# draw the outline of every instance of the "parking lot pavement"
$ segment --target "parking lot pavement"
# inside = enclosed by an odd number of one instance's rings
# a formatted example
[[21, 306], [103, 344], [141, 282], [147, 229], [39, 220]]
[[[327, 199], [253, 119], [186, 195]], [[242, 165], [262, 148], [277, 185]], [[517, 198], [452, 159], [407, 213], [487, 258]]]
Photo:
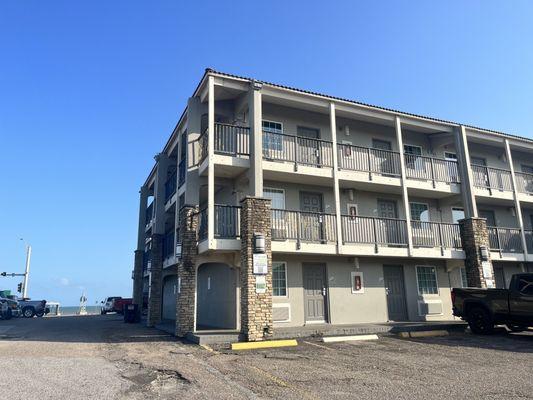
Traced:
[[444, 337], [413, 339], [383, 337], [376, 341], [332, 343], [323, 343], [316, 339], [302, 339], [297, 347], [234, 352], [224, 346], [204, 348], [179, 341], [165, 333], [138, 325], [123, 324], [116, 315], [0, 321], [0, 362], [3, 367], [0, 391], [8, 399], [177, 399], [341, 399], [354, 398], [377, 399], [426, 399], [430, 398], [509, 399], [533, 398], [533, 332], [518, 334], [501, 333], [485, 337], [461, 334]]

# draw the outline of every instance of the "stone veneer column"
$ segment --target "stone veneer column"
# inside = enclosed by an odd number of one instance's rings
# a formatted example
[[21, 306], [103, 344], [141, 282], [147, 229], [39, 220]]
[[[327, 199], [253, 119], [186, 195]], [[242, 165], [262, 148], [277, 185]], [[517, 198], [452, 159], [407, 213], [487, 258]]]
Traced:
[[177, 294], [176, 319], [176, 325], [175, 330], [176, 336], [182, 337], [195, 330], [195, 309], [196, 275], [197, 245], [198, 207], [186, 205], [180, 210], [180, 231], [182, 250], [181, 259], [178, 265], [178, 271], [179, 293]]
[[161, 321], [162, 285], [163, 250], [162, 248], [163, 240], [163, 235], [159, 234], [153, 234], [151, 241], [151, 254], [150, 277], [150, 282], [148, 306], [147, 326], [153, 326]]
[[133, 304], [139, 305], [139, 313], [142, 309], [143, 289], [143, 263], [144, 251], [140, 250], [135, 250], [135, 257], [133, 275], [133, 295], [132, 293], [133, 300]]
[[[247, 341], [258, 341], [267, 339], [272, 337], [273, 333], [272, 302], [272, 265], [271, 242], [271, 200], [257, 197], [247, 197], [242, 200], [241, 219], [241, 264], [240, 271], [241, 293], [241, 332]], [[256, 277], [253, 272], [254, 234], [262, 234], [265, 238], [265, 246], [268, 262], [268, 273], [266, 277], [266, 293], [256, 294]]]
[[[483, 275], [482, 261], [481, 256], [480, 246], [486, 246], [489, 250], [489, 241], [488, 230], [486, 224], [486, 219], [482, 218], [466, 218], [459, 221], [462, 243], [466, 258], [465, 263], [468, 287], [472, 287], [487, 288], [487, 282]], [[492, 279], [494, 275], [492, 268], [492, 263], [490, 259], [490, 251], [489, 253], [489, 261]]]

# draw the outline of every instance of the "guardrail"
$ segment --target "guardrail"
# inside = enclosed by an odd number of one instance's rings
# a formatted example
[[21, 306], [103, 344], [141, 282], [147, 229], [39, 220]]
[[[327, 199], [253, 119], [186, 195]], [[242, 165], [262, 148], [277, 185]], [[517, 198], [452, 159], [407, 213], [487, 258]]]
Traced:
[[533, 194], [533, 174], [526, 173], [520, 172], [515, 172], [516, 181], [517, 187], [517, 191], [522, 193]]
[[511, 172], [508, 170], [477, 165], [471, 164], [473, 176], [474, 186], [491, 190], [508, 191], [512, 191], [512, 183]]
[[180, 187], [185, 183], [187, 167], [186, 169], [186, 160], [184, 159], [182, 160], [181, 160], [178, 166], [178, 187]]
[[434, 222], [415, 221], [411, 221], [411, 228], [413, 240], [413, 246], [418, 247], [433, 247], [457, 249], [462, 249], [462, 245], [459, 224]]
[[171, 174], [171, 175], [165, 183], [165, 202], [167, 202], [176, 192], [177, 184], [176, 180], [177, 176], [176, 171]]
[[319, 139], [315, 139], [284, 134], [263, 131], [263, 158], [269, 160], [290, 162], [298, 164], [320, 167], [333, 167], [332, 142]]
[[431, 182], [459, 183], [460, 181], [458, 165], [457, 161], [448, 160], [430, 157], [409, 154], [405, 154], [406, 177], [411, 179], [426, 180], [433, 181]]
[[[214, 237], [224, 239], [233, 239], [240, 238], [240, 213], [241, 207], [237, 206], [223, 205], [215, 205], [214, 224]], [[207, 209], [204, 209], [199, 212], [199, 224], [198, 235], [200, 241], [207, 239], [208, 229], [208, 218]]]
[[[240, 126], [222, 123], [215, 123], [214, 130], [215, 130], [214, 141], [214, 153], [217, 154], [235, 156], [249, 156], [250, 152], [249, 140], [249, 127]], [[206, 129], [203, 134], [199, 137], [200, 162], [204, 160], [208, 153], [208, 137], [209, 133]]]
[[518, 228], [508, 228], [494, 227], [490, 226], [492, 227], [487, 227], [489, 234], [489, 241], [490, 249], [494, 251], [498, 251], [501, 253], [523, 253], [523, 248], [521, 238], [521, 230]]
[[389, 176], [400, 176], [400, 154], [397, 152], [351, 145], [347, 144], [337, 144], [339, 169], [342, 169], [368, 172], [371, 179], [372, 173]]
[[172, 231], [164, 235], [163, 240], [162, 246], [163, 254], [163, 258], [167, 258], [175, 254], [174, 240], [175, 236], [174, 231]]
[[300, 242], [321, 243], [329, 243], [337, 241], [336, 228], [336, 216], [332, 214], [298, 211], [294, 211], [279, 209], [272, 209], [272, 240], [296, 240], [299, 244]]
[[145, 223], [147, 225], [152, 221], [153, 217], [153, 215], [154, 203], [152, 202], [147, 208], [146, 210]]
[[525, 230], [525, 235], [527, 247], [527, 251], [529, 254], [533, 254], [533, 230]]
[[343, 243], [375, 244], [377, 250], [378, 245], [404, 246], [408, 245], [406, 220], [398, 219], [370, 217], [364, 216], [359, 216], [341, 215], [342, 227]]

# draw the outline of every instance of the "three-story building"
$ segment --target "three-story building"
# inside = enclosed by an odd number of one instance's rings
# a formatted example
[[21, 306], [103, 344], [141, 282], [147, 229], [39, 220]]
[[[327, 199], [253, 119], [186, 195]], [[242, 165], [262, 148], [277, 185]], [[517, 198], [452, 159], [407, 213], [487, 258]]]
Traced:
[[[163, 320], [175, 321], [177, 335], [206, 330], [238, 330], [250, 341], [270, 337], [277, 327], [296, 327], [313, 324], [350, 324], [395, 321], [453, 320], [450, 293], [451, 287], [474, 286], [505, 287], [513, 273], [530, 269], [533, 258], [533, 140], [378, 107], [247, 78], [207, 70], [140, 191], [141, 197], [138, 241], [134, 272], [134, 299], [138, 305], [148, 296], [148, 324], [153, 325]], [[254, 268], [257, 238], [265, 238], [266, 272]]]

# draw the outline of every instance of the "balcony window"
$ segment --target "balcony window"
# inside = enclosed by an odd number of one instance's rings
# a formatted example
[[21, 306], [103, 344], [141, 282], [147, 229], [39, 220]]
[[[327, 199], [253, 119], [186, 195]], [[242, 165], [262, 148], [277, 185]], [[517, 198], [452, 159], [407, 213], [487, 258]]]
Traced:
[[421, 157], [422, 153], [422, 150], [420, 146], [411, 145], [405, 144], [404, 147], [404, 151], [406, 155], [405, 160], [406, 158], [406, 168], [418, 170], [422, 170], [424, 167]]
[[466, 269], [465, 267], [461, 267], [460, 270], [461, 279], [461, 283], [463, 288], [467, 288], [468, 287], [468, 283], [467, 278]]
[[283, 151], [283, 138], [281, 135], [283, 132], [283, 127], [282, 123], [278, 122], [269, 121], [263, 120], [262, 125], [263, 130], [266, 134], [263, 137], [263, 149], [271, 151]]
[[427, 204], [423, 203], [418, 203], [412, 202], [411, 204], [410, 202], [410, 207], [411, 219], [414, 221], [429, 222], [429, 209]]
[[432, 266], [417, 266], [416, 269], [417, 276], [418, 290], [419, 295], [438, 295], [438, 290], [437, 277], [436, 268]]

